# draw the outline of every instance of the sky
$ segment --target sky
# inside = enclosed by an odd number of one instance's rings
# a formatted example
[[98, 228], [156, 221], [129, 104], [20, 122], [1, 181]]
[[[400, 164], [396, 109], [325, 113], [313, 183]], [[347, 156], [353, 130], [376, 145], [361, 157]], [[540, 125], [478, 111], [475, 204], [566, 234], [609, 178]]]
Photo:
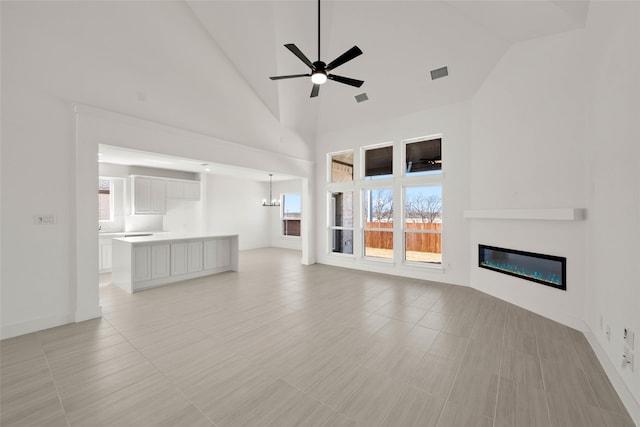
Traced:
[[301, 194], [297, 193], [295, 194], [284, 194], [283, 197], [284, 201], [283, 206], [283, 212], [288, 213], [301, 213]]

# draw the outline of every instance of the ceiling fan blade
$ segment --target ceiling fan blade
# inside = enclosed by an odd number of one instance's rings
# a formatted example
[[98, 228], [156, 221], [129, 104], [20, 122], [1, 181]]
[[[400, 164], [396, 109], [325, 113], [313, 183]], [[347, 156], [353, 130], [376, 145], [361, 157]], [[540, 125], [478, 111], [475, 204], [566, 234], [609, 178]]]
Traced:
[[303, 77], [307, 77], [311, 75], [309, 74], [296, 74], [294, 75], [290, 75], [276, 76], [268, 77], [272, 80], [276, 80], [285, 79]]
[[295, 44], [285, 44], [284, 46], [288, 49], [295, 55], [310, 68], [311, 68], [313, 71], [314, 67], [311, 61], [300, 51]]
[[345, 84], [357, 87], [361, 87], [364, 82], [365, 81], [350, 78], [332, 74], [331, 74], [326, 77], [329, 79]]
[[341, 65], [355, 58], [363, 53], [356, 45], [331, 62], [326, 66], [326, 70], [329, 71], [336, 68]]
[[312, 89], [310, 97], [313, 98], [313, 97], [317, 97], [319, 93], [320, 85], [318, 84], [314, 84]]

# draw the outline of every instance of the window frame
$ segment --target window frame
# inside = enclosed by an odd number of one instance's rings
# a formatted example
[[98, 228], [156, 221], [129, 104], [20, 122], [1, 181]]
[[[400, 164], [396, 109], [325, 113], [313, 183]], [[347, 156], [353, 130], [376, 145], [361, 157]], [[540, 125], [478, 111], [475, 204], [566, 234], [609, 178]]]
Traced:
[[[427, 262], [406, 260], [406, 228], [404, 224], [405, 206], [405, 187], [438, 186], [442, 188], [444, 212], [446, 142], [442, 133], [432, 134], [365, 145], [350, 149], [331, 152], [327, 153], [326, 182], [326, 252], [329, 256], [347, 257], [356, 262], [366, 264], [388, 264], [418, 271], [430, 270], [444, 272], [446, 255], [444, 245], [445, 217], [441, 219], [443, 226], [440, 231], [442, 252], [440, 264]], [[374, 230], [366, 227], [364, 213], [365, 191], [377, 188], [391, 189], [393, 196], [393, 227], [375, 230], [393, 233], [392, 241], [393, 243], [392, 258], [365, 256], [366, 236], [365, 231]], [[431, 140], [440, 138], [442, 165], [441, 169], [432, 173], [406, 174], [407, 144]], [[332, 204], [332, 193], [353, 192], [354, 228], [332, 226], [334, 220], [331, 216]], [[392, 156], [392, 175], [366, 177], [366, 151], [384, 147], [391, 147]], [[353, 151], [354, 181], [331, 182], [331, 160], [334, 155]], [[352, 230], [353, 242], [352, 254], [333, 252], [333, 229]]]
[[[109, 181], [109, 189], [107, 194], [109, 194], [109, 219], [100, 219], [100, 212], [99, 210], [98, 221], [100, 223], [113, 223], [115, 220], [115, 212], [114, 189], [114, 182], [113, 178], [100, 176], [98, 178], [99, 181]], [[98, 187], [98, 195], [103, 194]]]
[[[342, 151], [327, 153], [327, 169], [326, 180], [329, 185], [338, 185], [348, 183], [353, 183], [357, 178], [356, 170], [355, 165], [355, 150], [344, 150]], [[352, 179], [348, 181], [333, 181], [333, 157], [346, 154], [350, 154], [352, 155], [352, 159], [353, 163], [351, 166], [352, 170], [351, 173]]]
[[[433, 268], [442, 268], [443, 262], [443, 253], [442, 248], [440, 254], [440, 262], [438, 263], [425, 261], [415, 261], [407, 259], [407, 234], [440, 234], [440, 244], [442, 247], [443, 230], [444, 232], [443, 209], [441, 205], [440, 220], [441, 227], [440, 230], [422, 230], [410, 229], [407, 227], [406, 216], [406, 207], [407, 199], [406, 192], [407, 188], [432, 187], [440, 187], [440, 193], [443, 194], [444, 190], [441, 180], [429, 180], [432, 182], [426, 183], [418, 183], [402, 184], [402, 219], [401, 223], [402, 243], [402, 263], [407, 265], [418, 266], [425, 266]], [[444, 194], [441, 197], [441, 204], [444, 200]], [[417, 176], [424, 177], [425, 175], [419, 175]], [[426, 175], [427, 176], [434, 176], [432, 175]]]
[[[357, 224], [355, 215], [357, 214], [356, 205], [356, 192], [351, 188], [339, 189], [328, 189], [327, 196], [327, 252], [332, 255], [351, 258], [355, 258], [356, 247], [355, 247]], [[352, 212], [352, 223], [351, 227], [342, 225], [340, 226], [335, 225], [335, 214], [333, 204], [334, 194], [339, 193], [348, 193], [346, 192], [352, 193], [352, 204], [351, 208]], [[351, 241], [351, 253], [339, 252], [334, 252], [334, 235], [335, 231], [351, 231], [352, 238]]]
[[[395, 252], [396, 218], [395, 193], [393, 184], [386, 180], [381, 179], [373, 181], [366, 181], [367, 185], [363, 185], [360, 191], [360, 230], [361, 238], [359, 239], [362, 253], [362, 259], [373, 260], [377, 262], [393, 262], [395, 257]], [[367, 195], [365, 193], [377, 190], [387, 190], [391, 191], [392, 210], [391, 219], [391, 227], [366, 227], [368, 222], [365, 217]], [[382, 257], [378, 257], [366, 254], [366, 236], [367, 232], [384, 232], [391, 233], [392, 239], [391, 258]]]
[[[367, 182], [375, 181], [375, 182], [387, 180], [393, 180], [396, 174], [396, 161], [394, 161], [396, 157], [395, 149], [395, 145], [393, 141], [387, 141], [380, 143], [364, 146], [360, 148], [360, 155], [359, 180]], [[366, 151], [389, 147], [390, 147], [392, 152], [392, 157], [391, 162], [392, 170], [390, 175], [380, 175], [366, 176]]]
[[[298, 192], [292, 192], [288, 193], [280, 193], [280, 211], [281, 231], [280, 235], [285, 238], [289, 238], [300, 239], [302, 232], [302, 194]], [[300, 197], [300, 218], [285, 218], [285, 199], [287, 195], [296, 195]], [[300, 223], [300, 235], [293, 235], [285, 234], [285, 220], [298, 220]]]
[[[434, 134], [425, 136], [406, 139], [401, 141], [401, 172], [400, 176], [410, 179], [430, 177], [434, 176], [443, 178], [445, 170], [445, 164], [442, 146], [442, 142], [443, 138], [441, 134]], [[431, 173], [426, 173], [422, 174], [418, 173], [407, 173], [406, 167], [407, 161], [406, 150], [408, 145], [425, 141], [435, 140], [440, 138], [441, 144], [441, 169], [438, 171], [434, 171]]]

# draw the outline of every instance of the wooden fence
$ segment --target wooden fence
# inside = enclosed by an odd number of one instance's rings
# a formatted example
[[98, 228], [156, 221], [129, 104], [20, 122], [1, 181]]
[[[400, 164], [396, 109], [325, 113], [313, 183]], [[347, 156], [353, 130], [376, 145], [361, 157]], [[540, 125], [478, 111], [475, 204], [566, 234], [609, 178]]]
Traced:
[[[442, 253], [441, 240], [441, 234], [437, 233], [412, 233], [410, 232], [406, 234], [406, 251], [410, 251], [436, 253]], [[387, 231], [365, 231], [365, 246], [370, 248], [393, 249], [393, 235], [392, 231], [393, 223], [367, 222], [366, 228], [387, 228], [391, 230]], [[406, 231], [417, 230], [441, 230], [443, 224], [439, 223], [406, 223]]]

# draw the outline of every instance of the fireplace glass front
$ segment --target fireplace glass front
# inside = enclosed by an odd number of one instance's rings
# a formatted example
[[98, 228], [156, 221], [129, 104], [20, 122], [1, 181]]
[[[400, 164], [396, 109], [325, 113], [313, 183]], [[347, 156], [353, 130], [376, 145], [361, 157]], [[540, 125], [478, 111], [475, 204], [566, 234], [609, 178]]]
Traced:
[[561, 257], [534, 253], [483, 245], [479, 245], [479, 267], [521, 278], [563, 290], [566, 290], [566, 257]]

